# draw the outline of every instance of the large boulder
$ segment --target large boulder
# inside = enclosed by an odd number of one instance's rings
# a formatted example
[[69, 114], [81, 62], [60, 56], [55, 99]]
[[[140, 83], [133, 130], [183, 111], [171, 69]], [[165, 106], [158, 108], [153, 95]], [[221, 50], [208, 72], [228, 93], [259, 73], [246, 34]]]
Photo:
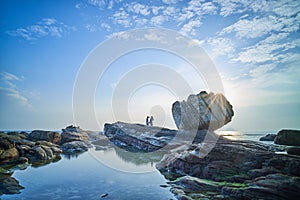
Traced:
[[202, 129], [210, 130], [215, 130], [222, 127], [226, 124], [231, 121], [232, 117], [234, 114], [232, 106], [222, 94], [208, 93], [203, 91], [198, 94], [193, 94], [188, 97], [187, 101], [180, 101], [182, 102], [176, 101], [172, 106], [172, 112], [175, 123], [178, 129], [189, 130], [204, 130]]
[[61, 135], [57, 132], [50, 131], [38, 130], [33, 130], [29, 135], [29, 139], [33, 141], [47, 141], [52, 143], [59, 144], [61, 140]]
[[213, 132], [206, 130], [198, 130], [194, 131], [190, 130], [173, 130], [165, 128], [158, 127], [148, 126], [141, 124], [133, 124], [121, 122], [117, 122], [112, 124], [105, 124], [104, 129], [104, 133], [113, 144], [121, 148], [125, 149], [129, 151], [138, 152], [151, 152], [155, 151], [160, 150], [168, 151], [172, 149], [180, 146], [183, 144], [200, 143], [204, 141], [216, 142], [218, 139], [218, 135]]
[[132, 124], [120, 122], [118, 122], [111, 124], [104, 124], [104, 133], [109, 139], [112, 142], [117, 146], [124, 149], [135, 152], [139, 151], [142, 152], [150, 152], [158, 150], [162, 148], [167, 145], [172, 138], [176, 135], [177, 131], [175, 130], [171, 130], [163, 128], [156, 127], [152, 127], [140, 124]]
[[276, 144], [285, 145], [296, 146], [300, 146], [300, 130], [287, 130], [283, 129], [278, 132], [276, 137], [275, 138], [274, 143]]

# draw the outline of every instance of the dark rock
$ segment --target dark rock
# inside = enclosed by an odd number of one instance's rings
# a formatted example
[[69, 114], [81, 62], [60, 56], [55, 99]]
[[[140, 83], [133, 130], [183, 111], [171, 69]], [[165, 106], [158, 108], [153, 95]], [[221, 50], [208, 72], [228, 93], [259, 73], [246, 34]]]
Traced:
[[176, 135], [177, 131], [156, 127], [151, 127], [139, 124], [130, 124], [121, 122], [117, 122], [112, 124], [105, 124], [104, 129], [104, 133], [109, 139], [112, 142], [119, 147], [134, 152], [138, 151], [143, 152], [150, 152], [158, 150], [162, 148], [169, 143], [170, 140]]
[[59, 144], [61, 139], [61, 135], [57, 132], [48, 131], [40, 130], [36, 130], [32, 131], [29, 135], [29, 139], [33, 141], [47, 141], [52, 143]]
[[300, 130], [280, 130], [275, 138], [274, 143], [276, 144], [285, 145], [296, 146], [300, 146]]
[[[159, 150], [167, 151], [173, 149], [182, 145], [186, 143], [201, 143], [205, 139], [208, 141], [217, 141], [219, 136], [214, 133], [207, 130], [198, 130], [194, 131], [186, 130], [172, 130], [164, 128], [148, 126], [140, 124], [132, 124], [121, 122], [117, 122], [112, 124], [105, 124], [104, 129], [104, 133], [108, 138], [114, 144], [119, 147], [133, 152], [151, 152]], [[97, 145], [97, 143], [93, 143]]]
[[70, 154], [84, 152], [88, 150], [89, 146], [83, 141], [71, 141], [73, 142], [69, 142], [65, 143], [61, 146], [63, 153]]
[[32, 162], [41, 161], [47, 161], [52, 160], [59, 156], [62, 151], [58, 148], [54, 146], [48, 147], [50, 146], [41, 145], [37, 145], [30, 149], [27, 155], [28, 156], [30, 161]]
[[[282, 155], [277, 155], [267, 149], [266, 145], [255, 143], [231, 141], [223, 142], [218, 142], [209, 154], [203, 158], [202, 154], [204, 153], [200, 145], [185, 150], [179, 153], [175, 152], [165, 156], [156, 166], [162, 173], [166, 172], [175, 174], [175, 178], [183, 174], [187, 174], [196, 177], [221, 181], [230, 181], [235, 175], [244, 175], [244, 178], [247, 178], [247, 172], [252, 169], [260, 169], [266, 160], [278, 157]], [[286, 162], [282, 167], [287, 169], [287, 163], [289, 163], [293, 160], [288, 158], [283, 161]], [[269, 163], [269, 167], [275, 165]], [[235, 178], [241, 178], [240, 176]]]
[[25, 188], [19, 184], [19, 180], [18, 182], [15, 178], [11, 177], [11, 174], [7, 175], [8, 174], [2, 174], [1, 172], [0, 177], [0, 195], [5, 194], [18, 194], [21, 192], [19, 191]]
[[62, 144], [74, 141], [82, 141], [86, 143], [86, 144], [90, 144], [89, 136], [88, 135], [85, 131], [78, 127], [74, 126], [69, 126], [65, 129], [62, 129], [61, 140], [61, 144]]
[[208, 94], [204, 91], [203, 91], [196, 95], [193, 94], [188, 97], [187, 101], [181, 101], [183, 102], [176, 101], [172, 106], [172, 110], [173, 118], [178, 129], [187, 130], [201, 130], [205, 129], [214, 130], [220, 128], [226, 124], [231, 121], [231, 119], [234, 114], [232, 106], [222, 94], [216, 94], [210, 93]]
[[62, 131], [67, 132], [81, 132], [85, 131], [78, 126], [71, 125], [67, 126], [64, 130], [63, 128]]
[[267, 134], [267, 135], [260, 138], [259, 140], [262, 141], [274, 141], [274, 140], [276, 136], [276, 134]]
[[288, 154], [296, 155], [300, 155], [300, 147], [287, 147], [286, 151], [287, 151]]
[[175, 185], [177, 188], [179, 187], [185, 191], [189, 191], [198, 192], [208, 191], [213, 192], [220, 191], [220, 187], [219, 186], [216, 182], [203, 179], [201, 179], [189, 176], [186, 176], [179, 178], [174, 181], [170, 182], [171, 185]]
[[10, 148], [6, 150], [3, 150], [1, 154], [0, 155], [0, 164], [12, 162], [16, 162], [14, 161], [18, 160], [19, 156], [18, 150], [14, 147], [12, 148]]
[[17, 146], [21, 145], [25, 145], [31, 147], [35, 146], [36, 143], [32, 141], [25, 139], [20, 139], [22, 140], [18, 140], [15, 142], [17, 145]]
[[280, 171], [272, 167], [264, 167], [266, 168], [256, 169], [252, 169], [247, 172], [247, 175], [252, 179], [259, 177], [264, 176], [271, 174], [279, 173]]
[[109, 193], [105, 193], [101, 195], [101, 198], [103, 198], [109, 195], [107, 194]]
[[225, 195], [241, 199], [259, 199], [261, 198], [269, 200], [278, 199], [299, 199], [300, 195], [299, 193], [300, 187], [300, 177], [293, 177], [281, 174], [270, 174], [272, 175], [263, 176], [247, 182], [247, 187], [241, 189], [237, 188], [223, 187], [222, 190], [222, 194]]
[[[281, 199], [285, 197], [288, 199], [296, 199], [300, 196], [295, 191], [299, 191], [300, 163], [300, 158], [296, 156], [283, 155], [275, 154], [274, 149], [269, 149], [268, 145], [257, 142], [241, 141], [228, 141], [220, 140], [215, 146], [209, 154], [203, 157], [201, 149], [201, 145], [194, 145], [187, 147], [183, 150], [166, 155], [155, 167], [168, 179], [177, 181], [172, 181], [172, 187], [176, 192], [180, 191], [185, 196], [191, 197], [191, 194], [198, 194], [201, 188], [213, 191], [220, 190], [222, 195], [229, 198], [246, 199], [257, 199], [269, 197], [265, 199]], [[208, 182], [204, 181], [204, 185], [199, 183], [199, 179], [207, 179], [214, 182]], [[192, 176], [192, 178], [185, 178], [181, 181], [182, 178], [176, 179], [187, 175]]]
[[160, 187], [164, 188], [171, 187], [169, 185], [165, 185], [161, 184]]
[[17, 149], [13, 138], [6, 134], [2, 133], [0, 135], [0, 164], [4, 164], [17, 162], [19, 157], [19, 153]]

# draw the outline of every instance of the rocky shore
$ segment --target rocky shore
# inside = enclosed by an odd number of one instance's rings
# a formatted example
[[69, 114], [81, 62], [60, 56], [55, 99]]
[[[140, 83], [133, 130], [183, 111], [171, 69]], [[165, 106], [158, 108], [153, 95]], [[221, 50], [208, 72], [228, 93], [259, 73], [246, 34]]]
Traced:
[[[178, 199], [199, 199], [204, 198], [217, 199], [298, 199], [300, 186], [300, 157], [291, 155], [277, 154], [278, 151], [283, 151], [282, 146], [261, 143], [252, 141], [234, 141], [219, 137], [209, 153], [205, 152], [204, 143], [199, 140], [188, 144], [190, 132], [182, 130], [170, 130], [157, 127], [150, 127], [139, 124], [129, 124], [121, 122], [105, 125], [104, 133], [114, 144], [123, 149], [136, 152], [143, 152], [145, 158], [149, 152], [154, 153], [153, 148], [158, 152], [163, 152], [163, 158], [156, 164], [156, 168], [169, 180], [168, 184], [171, 186], [171, 190]], [[207, 134], [211, 135], [212, 133], [208, 131], [198, 131], [195, 136], [199, 138], [204, 138]], [[170, 144], [170, 148], [164, 148], [167, 143]], [[174, 137], [178, 140], [173, 141]]]
[[[190, 95], [187, 101], [179, 102], [175, 102], [172, 108], [173, 118], [179, 130], [169, 130], [164, 128], [154, 127], [150, 127], [138, 124], [129, 124], [121, 122], [105, 125], [104, 133], [116, 146], [129, 151], [140, 152], [144, 152], [146, 157], [149, 152], [163, 152], [164, 156], [155, 166], [165, 177], [171, 187], [170, 191], [175, 194], [177, 199], [280, 199], [300, 199], [300, 157], [295, 155], [281, 154], [275, 152], [282, 151], [287, 147], [274, 144], [267, 144], [251, 141], [232, 141], [217, 135], [212, 131], [221, 127], [230, 121], [233, 115], [232, 107], [225, 97], [219, 94], [215, 95], [212, 93], [201, 92], [196, 95]], [[262, 139], [285, 142], [274, 142], [280, 144], [288, 144], [297, 142], [300, 135], [297, 131], [280, 131], [277, 135], [270, 135]], [[297, 147], [293, 147], [292, 152], [297, 151]]]
[[74, 154], [86, 151], [91, 147], [91, 141], [97, 140], [105, 138], [103, 135], [90, 131], [86, 131], [74, 126], [69, 126], [62, 130], [62, 133], [50, 131], [39, 130], [35, 130], [29, 133], [23, 132], [14, 132], [0, 133], [0, 181], [1, 179], [0, 188], [0, 194], [12, 194], [19, 193], [23, 187], [19, 185], [18, 181], [12, 177], [13, 172], [9, 172], [11, 168], [16, 168], [25, 169], [30, 165], [36, 167], [59, 161], [62, 153], [67, 154]]
[[296, 200], [300, 199], [300, 159], [299, 152], [300, 130], [283, 130], [275, 135], [268, 135], [261, 140], [275, 140], [275, 144], [266, 144], [256, 141], [233, 141], [217, 135], [214, 130], [230, 122], [234, 113], [231, 105], [223, 95], [203, 92], [196, 95], [190, 95], [187, 101], [175, 102], [172, 108], [173, 117], [178, 130], [120, 122], [105, 124], [103, 134], [83, 130], [75, 126], [68, 126], [60, 133], [56, 132], [35, 130], [28, 134], [24, 132], [16, 133], [0, 133], [0, 194], [12, 194], [19, 193], [23, 188], [16, 179], [12, 178], [11, 166], [18, 166], [24, 168], [29, 165], [42, 165], [59, 160], [61, 152], [70, 155], [86, 151], [93, 145], [100, 150], [104, 150], [110, 145], [115, 145], [116, 153], [124, 160], [138, 164], [149, 161], [156, 163], [156, 168], [168, 181], [166, 187], [170, 186], [170, 190], [177, 199], [187, 200], [192, 199], [287, 199]]

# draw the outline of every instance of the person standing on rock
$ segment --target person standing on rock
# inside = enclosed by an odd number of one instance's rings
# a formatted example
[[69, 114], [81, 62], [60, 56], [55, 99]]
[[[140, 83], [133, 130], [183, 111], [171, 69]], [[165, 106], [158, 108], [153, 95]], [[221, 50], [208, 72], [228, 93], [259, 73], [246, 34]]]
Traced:
[[149, 126], [149, 116], [147, 116], [146, 119], [146, 125]]
[[152, 115], [150, 118], [149, 124], [150, 122], [150, 126], [153, 126], [153, 123], [154, 119]]

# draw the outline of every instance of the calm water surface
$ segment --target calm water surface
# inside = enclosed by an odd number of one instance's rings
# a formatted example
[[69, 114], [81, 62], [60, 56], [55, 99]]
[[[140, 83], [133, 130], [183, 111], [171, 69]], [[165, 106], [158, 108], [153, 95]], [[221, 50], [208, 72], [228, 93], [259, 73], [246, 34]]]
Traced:
[[[174, 199], [174, 196], [169, 192], [169, 188], [163, 188], [159, 185], [166, 184], [166, 180], [158, 171], [154, 170], [155, 163], [146, 163], [127, 161], [118, 156], [113, 148], [106, 151], [96, 151], [92, 148], [90, 151], [82, 154], [77, 157], [68, 158], [64, 157], [58, 162], [49, 164], [38, 168], [29, 167], [25, 170], [16, 170], [13, 175], [25, 189], [21, 190], [21, 194], [13, 195], [4, 195], [0, 197], [3, 199], [29, 199], [34, 200], [49, 199], [108, 199]], [[105, 163], [108, 157], [115, 164], [124, 165], [124, 167], [133, 171], [144, 171], [144, 173], [128, 173], [119, 171], [109, 167], [112, 163]], [[104, 160], [105, 165], [99, 162], [99, 158]], [[107, 193], [108, 196], [101, 198], [101, 195]], [[98, 160], [94, 158], [98, 156]]]
[[[162, 155], [152, 154], [133, 154], [114, 148], [110, 148], [107, 150], [96, 151], [95, 149], [91, 149], [87, 152], [74, 157], [69, 157], [63, 156], [60, 161], [36, 168], [34, 167], [29, 167], [25, 170], [16, 170], [13, 175], [25, 189], [21, 190], [21, 194], [11, 195], [3, 195], [0, 199], [30, 199], [34, 200], [53, 199], [108, 199], [160, 199], [164, 200], [169, 199], [175, 199], [172, 193], [170, 193], [169, 188], [163, 188], [159, 185], [165, 185], [167, 181], [155, 168], [155, 164], [161, 159]], [[249, 140], [258, 141], [260, 137], [270, 133], [277, 133], [273, 131], [237, 132], [239, 131], [219, 131], [218, 134], [225, 135], [228, 139], [239, 140]], [[108, 193], [108, 196], [101, 198], [101, 195]], [[138, 173], [128, 173], [130, 172], [140, 172]], [[272, 142], [264, 142], [272, 144]]]

